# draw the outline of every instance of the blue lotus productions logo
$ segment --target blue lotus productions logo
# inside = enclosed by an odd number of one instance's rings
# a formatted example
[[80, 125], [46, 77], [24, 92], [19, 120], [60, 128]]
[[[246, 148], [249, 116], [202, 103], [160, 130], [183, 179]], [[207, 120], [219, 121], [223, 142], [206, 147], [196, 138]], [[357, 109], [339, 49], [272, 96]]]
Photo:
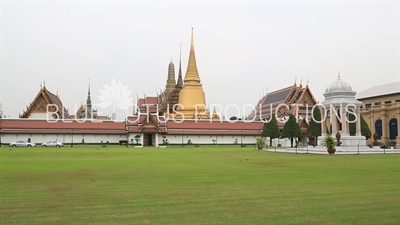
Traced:
[[100, 101], [100, 104], [95, 104], [104, 109], [109, 108], [111, 105], [114, 113], [117, 107], [118, 108], [125, 111], [133, 104], [133, 97], [131, 97], [132, 90], [128, 90], [128, 86], [124, 86], [121, 82], [117, 82], [114, 78], [111, 83], [111, 85], [103, 85], [104, 89], [99, 91], [102, 94], [97, 96]]

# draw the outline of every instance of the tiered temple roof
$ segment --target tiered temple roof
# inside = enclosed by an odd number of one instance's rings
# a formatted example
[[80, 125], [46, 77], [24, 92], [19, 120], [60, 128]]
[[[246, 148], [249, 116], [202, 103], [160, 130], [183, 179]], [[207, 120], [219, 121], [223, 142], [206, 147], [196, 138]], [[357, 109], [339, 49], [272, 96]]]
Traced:
[[[23, 111], [24, 112], [18, 116], [21, 118], [30, 118], [34, 113], [38, 113], [42, 114], [51, 113], [53, 112], [57, 114], [59, 119], [69, 119], [70, 117], [68, 110], [64, 107], [62, 102], [58, 95], [56, 95], [49, 91], [44, 84], [40, 89], [38, 93], [34, 99], [27, 108]], [[53, 117], [57, 117], [54, 114]]]
[[312, 93], [308, 85], [308, 83], [304, 88], [301, 83], [298, 87], [296, 83], [292, 85], [267, 94], [262, 97], [257, 104], [254, 110], [247, 116], [246, 120], [264, 120], [268, 118], [271, 114], [275, 114], [279, 118], [292, 114], [297, 117], [304, 118], [311, 118], [312, 110], [312, 106], [316, 105], [317, 102]]

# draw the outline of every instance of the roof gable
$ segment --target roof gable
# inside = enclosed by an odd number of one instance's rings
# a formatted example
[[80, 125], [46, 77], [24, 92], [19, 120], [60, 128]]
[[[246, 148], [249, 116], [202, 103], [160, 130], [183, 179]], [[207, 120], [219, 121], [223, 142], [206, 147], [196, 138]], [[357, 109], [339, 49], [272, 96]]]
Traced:
[[68, 112], [64, 107], [59, 97], [48, 91], [46, 87], [44, 86], [38, 93], [35, 98], [27, 108], [20, 116], [20, 118], [28, 118], [31, 113], [35, 111], [43, 112], [44, 113], [48, 111], [52, 112], [56, 112], [56, 110], [60, 118], [70, 118]]

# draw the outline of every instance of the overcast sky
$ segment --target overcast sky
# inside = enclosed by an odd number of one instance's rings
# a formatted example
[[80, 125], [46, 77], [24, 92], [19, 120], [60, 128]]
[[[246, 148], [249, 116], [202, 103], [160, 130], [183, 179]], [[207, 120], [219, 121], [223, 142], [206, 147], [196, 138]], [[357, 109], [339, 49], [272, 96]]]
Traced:
[[[156, 94], [156, 90], [165, 88], [169, 63], [172, 57], [177, 73], [179, 61], [179, 47], [182, 42], [182, 67], [184, 75], [186, 71], [190, 42], [191, 28], [194, 27], [195, 48], [198, 68], [208, 104], [221, 104], [229, 116], [239, 114], [233, 107], [226, 109], [227, 104], [236, 104], [241, 108], [239, 116], [249, 113], [242, 110], [244, 104], [257, 104], [261, 94], [292, 85], [297, 77], [297, 82], [303, 81], [304, 86], [309, 79], [309, 85], [317, 101], [323, 101], [323, 93], [326, 87], [336, 80], [339, 71], [343, 79], [359, 92], [376, 85], [399, 81], [399, 5], [398, 1], [386, 2], [288, 2], [284, 3], [272, 2], [217, 2], [167, 2], [163, 3], [145, 2], [14, 2], [2, 2], [1, 15], [2, 29], [1, 38], [1, 97], [4, 114], [16, 118], [35, 97], [44, 79], [49, 91], [59, 94], [65, 106], [73, 113], [82, 101], [86, 101], [88, 83], [90, 77], [93, 103], [102, 103], [98, 96], [105, 85], [111, 85], [113, 79], [132, 91], [130, 97]], [[103, 114], [112, 114], [112, 106], [106, 109], [98, 109]], [[122, 111], [117, 109], [118, 117], [123, 117]]]

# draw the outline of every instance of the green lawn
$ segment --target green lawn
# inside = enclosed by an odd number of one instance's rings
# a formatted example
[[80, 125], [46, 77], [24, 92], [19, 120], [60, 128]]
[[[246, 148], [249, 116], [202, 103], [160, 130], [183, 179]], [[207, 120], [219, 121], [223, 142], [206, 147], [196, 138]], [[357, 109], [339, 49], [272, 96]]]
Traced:
[[174, 224], [324, 224], [400, 224], [400, 154], [374, 155], [336, 155], [288, 154], [257, 151], [252, 147], [175, 147], [166, 149], [121, 147], [85, 147], [79, 146], [60, 148], [11, 148], [3, 146], [0, 151], [1, 224]]

